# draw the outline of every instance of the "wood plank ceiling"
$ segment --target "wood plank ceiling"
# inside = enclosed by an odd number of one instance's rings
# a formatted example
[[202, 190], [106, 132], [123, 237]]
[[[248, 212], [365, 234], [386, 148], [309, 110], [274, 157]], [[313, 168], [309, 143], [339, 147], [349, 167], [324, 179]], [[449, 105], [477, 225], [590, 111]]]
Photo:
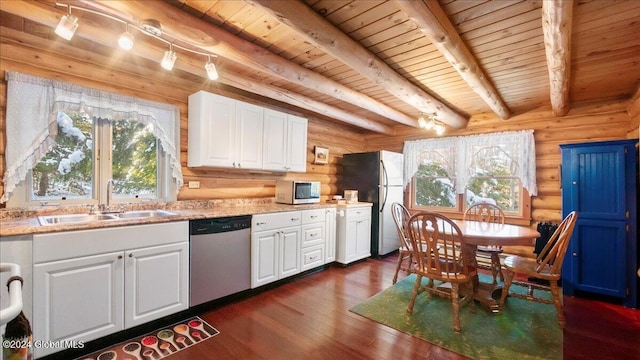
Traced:
[[[254, 0], [248, 1], [226, 0], [115, 1], [111, 0], [61, 2], [104, 12], [135, 25], [145, 19], [158, 19], [169, 40], [194, 50], [215, 54], [222, 83], [352, 125], [365, 131], [392, 134], [395, 126], [418, 126], [417, 119], [421, 113], [436, 114], [437, 119], [454, 128], [464, 127], [470, 116], [492, 112], [507, 121], [510, 116], [544, 106], [552, 106], [555, 113], [562, 117], [574, 103], [597, 100], [628, 99], [638, 91], [640, 73], [640, 0], [619, 1], [556, 0], [542, 1], [466, 0], [383, 1], [379, 0]], [[113, 47], [123, 25], [77, 9], [73, 14], [81, 18], [77, 35], [89, 41], [77, 42], [80, 47], [92, 42]], [[12, 1], [0, 3], [1, 10], [53, 28], [66, 9], [48, 0], [28, 2]], [[134, 32], [138, 40], [132, 53], [148, 60], [159, 59], [166, 48], [163, 43]], [[178, 51], [177, 71], [204, 77], [204, 57]]]

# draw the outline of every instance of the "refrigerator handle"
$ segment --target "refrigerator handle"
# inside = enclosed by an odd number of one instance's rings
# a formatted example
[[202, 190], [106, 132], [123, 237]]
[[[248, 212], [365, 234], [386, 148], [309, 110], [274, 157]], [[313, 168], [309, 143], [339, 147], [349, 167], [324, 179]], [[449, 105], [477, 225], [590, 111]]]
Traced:
[[381, 158], [380, 162], [384, 177], [384, 182], [382, 185], [384, 188], [384, 198], [381, 206], [379, 212], [382, 213], [384, 209], [387, 200], [388, 190], [388, 175], [383, 161]]

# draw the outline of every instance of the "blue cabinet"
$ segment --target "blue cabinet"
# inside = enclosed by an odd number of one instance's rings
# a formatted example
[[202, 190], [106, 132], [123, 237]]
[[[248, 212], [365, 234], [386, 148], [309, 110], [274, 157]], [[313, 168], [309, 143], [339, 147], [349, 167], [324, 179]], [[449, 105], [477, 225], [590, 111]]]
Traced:
[[572, 295], [577, 290], [620, 298], [624, 306], [637, 307], [637, 288], [638, 282], [636, 273], [638, 265], [637, 212], [637, 139], [626, 140], [560, 145], [562, 156], [562, 209], [563, 217], [573, 210], [578, 211], [578, 217], [563, 266], [562, 286], [565, 294]]

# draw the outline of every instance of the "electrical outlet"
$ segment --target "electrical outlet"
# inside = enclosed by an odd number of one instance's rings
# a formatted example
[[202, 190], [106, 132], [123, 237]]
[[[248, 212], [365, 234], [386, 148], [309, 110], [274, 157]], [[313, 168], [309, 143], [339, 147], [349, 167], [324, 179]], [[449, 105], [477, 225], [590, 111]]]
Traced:
[[200, 188], [200, 181], [189, 181], [188, 184], [188, 188], [192, 189], [196, 189]]

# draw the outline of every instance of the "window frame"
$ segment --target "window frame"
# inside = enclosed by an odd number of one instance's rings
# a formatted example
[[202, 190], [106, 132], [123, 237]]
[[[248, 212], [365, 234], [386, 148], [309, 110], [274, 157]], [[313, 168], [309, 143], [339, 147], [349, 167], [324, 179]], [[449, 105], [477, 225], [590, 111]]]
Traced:
[[[407, 187], [406, 192], [406, 199], [408, 199], [408, 204], [404, 203], [411, 211], [432, 211], [446, 214], [448, 216], [454, 219], [462, 219], [467, 208], [466, 195], [464, 194], [457, 194], [457, 202], [458, 206], [454, 209], [454, 208], [424, 206], [420, 206], [416, 204], [416, 196], [415, 192], [416, 188], [415, 184], [416, 178], [414, 175]], [[510, 212], [505, 212], [505, 222], [510, 224], [521, 225], [529, 225], [531, 220], [531, 197], [526, 189], [521, 186], [520, 187], [520, 197], [521, 209], [520, 213]]]
[[[107, 197], [107, 181], [112, 178], [112, 148], [113, 144], [112, 121], [95, 118], [92, 129], [93, 139], [93, 186], [91, 198], [73, 199], [53, 199], [41, 200], [32, 198], [33, 180], [33, 170], [28, 171], [25, 179], [18, 184], [13, 194], [7, 202], [7, 208], [42, 206], [93, 206], [106, 203]], [[144, 203], [153, 203], [173, 201], [177, 200], [177, 184], [171, 173], [171, 168], [169, 164], [169, 158], [163, 148], [160, 140], [156, 136], [156, 158], [157, 168], [156, 197], [152, 198], [118, 197], [111, 196], [110, 205]]]

